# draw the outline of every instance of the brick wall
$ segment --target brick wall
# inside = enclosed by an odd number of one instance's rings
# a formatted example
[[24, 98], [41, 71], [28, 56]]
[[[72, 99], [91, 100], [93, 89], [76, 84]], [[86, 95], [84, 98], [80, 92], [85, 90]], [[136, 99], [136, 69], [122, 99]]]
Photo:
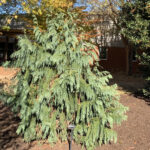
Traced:
[[[113, 72], [126, 72], [127, 70], [127, 54], [125, 48], [113, 47], [109, 47], [107, 53], [107, 59], [105, 60], [100, 60], [99, 64], [100, 62], [100, 65], [105, 69], [103, 70], [107, 70]], [[137, 61], [133, 61], [132, 64], [132, 72], [135, 73], [139, 72], [138, 66], [138, 62]]]

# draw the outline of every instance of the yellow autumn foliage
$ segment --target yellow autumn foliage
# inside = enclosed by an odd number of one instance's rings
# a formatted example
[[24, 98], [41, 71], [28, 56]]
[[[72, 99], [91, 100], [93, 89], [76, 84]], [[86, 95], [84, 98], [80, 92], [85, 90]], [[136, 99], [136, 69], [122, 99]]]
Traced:
[[6, 0], [0, 0], [0, 6], [1, 6], [7, 2]]
[[[69, 8], [72, 8], [74, 9], [72, 10], [77, 12], [81, 15], [79, 15], [81, 18], [79, 18], [80, 22], [77, 24], [80, 26], [86, 26], [83, 24], [87, 24], [87, 19], [85, 23], [81, 21], [85, 19], [82, 19], [85, 18], [84, 13], [82, 10], [86, 8], [73, 8], [73, 6], [73, 4], [77, 1], [75, 0], [18, 0], [22, 6], [24, 11], [28, 14], [26, 15], [19, 15], [16, 13], [20, 11], [21, 10], [17, 10], [21, 7], [16, 7], [16, 10], [13, 15], [8, 15], [8, 17], [6, 19], [7, 25], [10, 25], [12, 20], [15, 19], [19, 19], [21, 16], [21, 20], [23, 20], [28, 23], [26, 24], [28, 29], [26, 30], [30, 29], [29, 30], [32, 34], [32, 30], [30, 30], [32, 28], [34, 28], [33, 17], [31, 16], [35, 15], [38, 21], [39, 28], [40, 27], [43, 31], [46, 27], [46, 15], [50, 13], [49, 8], [52, 7], [54, 15], [51, 16], [54, 17], [55, 17], [55, 13], [60, 12], [67, 12], [68, 7]], [[3, 2], [2, 6], [4, 3], [8, 3], [8, 8], [9, 6], [9, 2], [11, 5], [11, 0], [0, 0], [0, 3]]]
[[32, 13], [32, 14], [41, 16], [46, 14], [47, 12], [47, 8], [51, 7], [50, 6], [56, 9], [56, 11], [58, 10], [60, 11], [73, 6], [73, 4], [74, 0], [42, 0], [39, 4], [39, 0], [26, 0], [28, 1], [24, 1], [23, 0], [22, 5], [24, 9], [27, 13]]
[[[75, 1], [76, 0], [40, 0], [42, 1], [38, 0], [18, 0], [20, 1], [23, 8], [26, 13], [30, 16], [35, 15], [37, 17], [39, 25], [40, 28], [45, 29], [46, 25], [45, 23], [46, 19], [46, 16], [49, 12], [49, 8], [51, 7], [55, 10], [52, 12], [56, 13], [54, 12], [59, 12], [61, 11], [66, 12], [66, 11], [69, 7], [73, 7], [73, 5]], [[30, 28], [34, 27], [32, 17], [24, 17], [24, 20], [29, 23], [27, 23], [29, 28], [32, 27]]]

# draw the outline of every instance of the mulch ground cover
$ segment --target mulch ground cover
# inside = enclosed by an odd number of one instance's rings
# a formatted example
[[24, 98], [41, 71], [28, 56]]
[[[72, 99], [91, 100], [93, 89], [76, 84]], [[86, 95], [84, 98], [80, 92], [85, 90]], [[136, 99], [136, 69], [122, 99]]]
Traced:
[[29, 148], [29, 144], [24, 143], [21, 137], [20, 137], [16, 134], [16, 130], [18, 126], [19, 120], [19, 118], [14, 115], [11, 111], [9, 107], [6, 107], [0, 100], [0, 150], [28, 150]]
[[[129, 107], [129, 111], [127, 112], [128, 120], [123, 122], [122, 122], [121, 126], [116, 126], [114, 127], [118, 134], [118, 140], [116, 144], [112, 143], [105, 145], [96, 148], [96, 150], [150, 150], [150, 104], [143, 99], [141, 98], [137, 98], [131, 93], [133, 92], [125, 92], [125, 90], [121, 90], [124, 88], [120, 88], [121, 97], [120, 99], [122, 104]], [[11, 112], [10, 108], [5, 106], [1, 101], [0, 103], [0, 150], [68, 150], [68, 143], [58, 143], [52, 147], [45, 141], [37, 141], [29, 143], [25, 143], [22, 138], [17, 135], [16, 132], [17, 127], [19, 122], [19, 118], [15, 117], [13, 113]], [[134, 82], [132, 83], [133, 80], [126, 79], [124, 78], [121, 83], [125, 82], [124, 83], [123, 85], [130, 90], [130, 85], [135, 87], [136, 88], [138, 87], [137, 82], [138, 78], [134, 86]], [[73, 143], [72, 148], [72, 150], [81, 150], [81, 147]]]
[[129, 107], [129, 111], [127, 112], [128, 120], [123, 122], [120, 126], [115, 127], [116, 132], [117, 130], [118, 136], [118, 140], [116, 144], [105, 145], [100, 148], [95, 149], [98, 150], [150, 150], [150, 105], [142, 99], [136, 98], [131, 95], [126, 94], [122, 94], [121, 97], [121, 101], [124, 105]]

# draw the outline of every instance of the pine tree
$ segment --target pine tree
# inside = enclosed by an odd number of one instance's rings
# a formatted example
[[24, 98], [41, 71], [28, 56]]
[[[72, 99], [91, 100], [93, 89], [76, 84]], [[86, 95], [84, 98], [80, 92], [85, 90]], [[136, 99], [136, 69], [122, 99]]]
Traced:
[[116, 132], [112, 129], [114, 124], [119, 124], [126, 119], [125, 111], [128, 109], [119, 102], [119, 96], [116, 89], [116, 85], [109, 86], [108, 83], [111, 76], [108, 72], [99, 72], [96, 65], [91, 68], [89, 62], [93, 62], [93, 57], [97, 57], [89, 50], [95, 47], [81, 39], [79, 41], [77, 37], [78, 29], [73, 19], [78, 16], [68, 10], [68, 14], [63, 13], [56, 13], [52, 20], [50, 14], [47, 17], [46, 24], [47, 28], [46, 31], [42, 31], [38, 26], [39, 25], [35, 17], [34, 21], [37, 25], [32, 36], [25, 35], [19, 38], [19, 50], [12, 55], [13, 61], [11, 63], [13, 67], [21, 68], [15, 80], [17, 84], [12, 88], [11, 97], [4, 98], [9, 94], [7, 93], [2, 94], [4, 101], [11, 105], [14, 111], [18, 112], [21, 120], [17, 133], [23, 135], [25, 140], [29, 141], [37, 139], [47, 139], [51, 143], [55, 143], [59, 140], [63, 141], [67, 140], [67, 126], [70, 124], [75, 124], [75, 127], [73, 135], [73, 139], [87, 148], [87, 150], [92, 150], [96, 145], [100, 145], [114, 140], [116, 143], [117, 137]]

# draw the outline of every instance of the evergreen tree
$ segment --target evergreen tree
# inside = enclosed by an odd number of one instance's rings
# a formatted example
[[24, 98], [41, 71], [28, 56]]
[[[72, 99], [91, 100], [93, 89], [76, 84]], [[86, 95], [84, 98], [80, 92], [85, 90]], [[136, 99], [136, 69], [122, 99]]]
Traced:
[[150, 98], [150, 0], [132, 0], [134, 1], [129, 1], [125, 3], [122, 7], [120, 22], [121, 29], [121, 33], [129, 40], [129, 44], [135, 46], [137, 51], [138, 50], [137, 54], [141, 65], [141, 69], [144, 73], [144, 75], [147, 81], [148, 81], [148, 85], [146, 89], [143, 90], [144, 94], [149, 98]]
[[[77, 38], [78, 28], [73, 20], [77, 15], [68, 11], [68, 14], [62, 12], [60, 13], [56, 13], [52, 20], [51, 14], [47, 15], [46, 25], [47, 27], [46, 31], [42, 31], [38, 26], [34, 29], [34, 34], [31, 38], [29, 35], [25, 35], [19, 38], [19, 50], [15, 52], [11, 57], [15, 60], [11, 63], [13, 67], [21, 68], [15, 80], [17, 83], [12, 89], [11, 95], [8, 99], [7, 93], [3, 93], [3, 98], [7, 103], [11, 105], [14, 111], [18, 112], [21, 120], [17, 133], [23, 135], [25, 140], [29, 141], [37, 139], [47, 139], [51, 143], [56, 143], [59, 138], [62, 141], [67, 140], [67, 126], [70, 124], [75, 124], [75, 127], [73, 135], [73, 139], [84, 146], [89, 150], [94, 149], [95, 145], [100, 145], [114, 140], [116, 142], [117, 135], [113, 129], [113, 124], [119, 124], [126, 119], [126, 115], [124, 115], [127, 109], [119, 101], [119, 96], [116, 89], [116, 85], [109, 86], [108, 83], [111, 76], [108, 72], [99, 72], [95, 64], [95, 66], [91, 68], [89, 62], [93, 62], [93, 57], [97, 57], [90, 49], [94, 49], [94, 46], [82, 40]], [[38, 24], [35, 17], [34, 22]]]

